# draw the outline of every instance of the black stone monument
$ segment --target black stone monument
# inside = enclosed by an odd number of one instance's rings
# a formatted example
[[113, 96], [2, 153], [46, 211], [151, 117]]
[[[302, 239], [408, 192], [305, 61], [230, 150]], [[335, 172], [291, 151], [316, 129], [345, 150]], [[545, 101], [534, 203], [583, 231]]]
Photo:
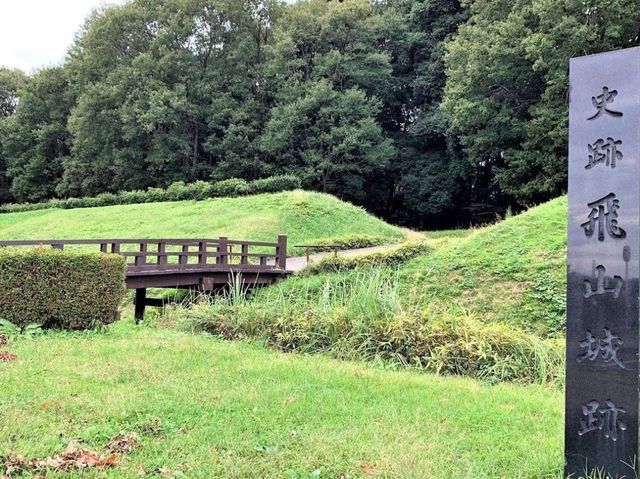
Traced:
[[639, 342], [639, 299], [640, 248], [639, 235], [640, 205], [640, 47], [573, 59], [570, 71], [570, 102], [567, 345], [565, 447], [565, 474], [573, 478], [584, 477], [595, 471], [613, 478], [635, 478], [638, 472]]

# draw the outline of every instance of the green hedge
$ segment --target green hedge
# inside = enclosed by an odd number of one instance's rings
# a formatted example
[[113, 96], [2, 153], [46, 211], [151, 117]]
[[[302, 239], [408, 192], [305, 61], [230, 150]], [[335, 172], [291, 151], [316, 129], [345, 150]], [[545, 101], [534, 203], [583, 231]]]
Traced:
[[39, 324], [45, 327], [73, 330], [80, 330], [111, 323], [118, 319], [120, 305], [125, 295], [125, 260], [122, 256], [107, 254], [66, 252], [58, 250], [40, 248], [36, 249], [18, 249], [6, 248], [0, 250], [0, 317], [21, 328], [31, 324]]
[[324, 239], [314, 241], [314, 244], [319, 246], [314, 248], [313, 252], [329, 252], [334, 250], [333, 245], [338, 246], [338, 250], [342, 250], [363, 248], [389, 244], [389, 238], [381, 236], [365, 235], [356, 234], [347, 236]]
[[146, 191], [140, 190], [121, 192], [116, 194], [110, 193], [104, 193], [94, 197], [59, 199], [54, 199], [40, 203], [5, 204], [0, 206], [0, 213], [12, 213], [55, 208], [66, 209], [83, 208], [131, 204], [172, 201], [197, 200], [220, 197], [234, 197], [252, 194], [269, 193], [294, 190], [301, 187], [300, 179], [291, 175], [282, 175], [256, 180], [249, 182], [243, 179], [233, 178], [212, 183], [201, 181], [187, 184], [183, 182], [172, 183], [168, 188], [150, 188]]
[[299, 275], [305, 276], [330, 272], [335, 272], [352, 270], [362, 267], [393, 267], [404, 263], [416, 257], [428, 254], [434, 249], [431, 246], [423, 242], [408, 242], [398, 247], [387, 251], [377, 252], [348, 257], [338, 255], [336, 256], [327, 256], [301, 270]]

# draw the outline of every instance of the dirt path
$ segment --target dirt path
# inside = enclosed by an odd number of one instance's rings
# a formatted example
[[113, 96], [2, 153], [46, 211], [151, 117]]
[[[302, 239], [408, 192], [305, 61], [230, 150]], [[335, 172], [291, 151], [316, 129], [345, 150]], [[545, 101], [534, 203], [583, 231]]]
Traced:
[[[364, 254], [388, 251], [396, 249], [402, 245], [400, 244], [393, 244], [389, 245], [385, 245], [339, 251], [337, 255], [348, 257], [358, 256]], [[297, 257], [291, 257], [287, 259], [287, 270], [294, 271], [294, 272], [299, 271], [305, 268], [307, 264], [306, 256], [299, 256]], [[327, 256], [330, 256], [334, 254], [333, 252], [324, 252], [310, 255], [310, 262], [315, 262]]]

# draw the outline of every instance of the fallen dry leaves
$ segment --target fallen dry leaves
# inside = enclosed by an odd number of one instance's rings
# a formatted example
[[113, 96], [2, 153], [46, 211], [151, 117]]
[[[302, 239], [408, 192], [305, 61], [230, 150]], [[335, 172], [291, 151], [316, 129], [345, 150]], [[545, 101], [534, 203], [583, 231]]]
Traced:
[[359, 461], [357, 465], [361, 472], [366, 475], [370, 476], [374, 474], [375, 470], [375, 466], [370, 464], [363, 461]]
[[161, 436], [164, 432], [164, 428], [162, 422], [158, 417], [152, 420], [145, 423], [141, 425], [140, 430], [141, 434], [148, 435], [154, 437]]
[[0, 350], [0, 362], [9, 362], [14, 361], [17, 359], [17, 355], [8, 351]]
[[113, 454], [119, 454], [128, 453], [132, 452], [136, 445], [138, 440], [138, 436], [137, 433], [132, 433], [128, 434], [120, 434], [116, 436], [109, 442], [105, 448], [107, 451]]
[[30, 459], [12, 452], [2, 459], [2, 465], [4, 469], [4, 474], [0, 479], [9, 479], [24, 472], [65, 471], [73, 469], [83, 470], [88, 468], [105, 469], [115, 466], [118, 460], [117, 454], [132, 452], [137, 442], [137, 434], [120, 434], [114, 437], [105, 448], [108, 454], [103, 455], [87, 449], [79, 448], [74, 442], [70, 442], [65, 451], [56, 456], [43, 459], [32, 458]]
[[4, 349], [8, 344], [9, 340], [8, 336], [4, 334], [0, 334], [0, 362], [10, 362], [16, 360], [17, 355], [8, 351]]

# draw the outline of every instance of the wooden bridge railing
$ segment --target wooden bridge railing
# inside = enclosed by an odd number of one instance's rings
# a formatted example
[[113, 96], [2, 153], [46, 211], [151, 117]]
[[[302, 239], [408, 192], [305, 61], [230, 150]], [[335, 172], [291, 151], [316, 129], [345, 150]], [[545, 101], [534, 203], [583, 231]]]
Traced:
[[104, 253], [120, 254], [127, 259], [127, 287], [136, 290], [135, 309], [136, 322], [144, 317], [145, 306], [164, 306], [164, 300], [146, 297], [146, 288], [178, 287], [212, 289], [217, 286], [228, 285], [228, 276], [230, 272], [241, 273], [251, 281], [257, 281], [258, 275], [263, 278], [262, 284], [270, 284], [289, 274], [286, 268], [287, 236], [279, 235], [277, 243], [233, 240], [223, 237], [216, 239], [101, 239], [79, 240], [34, 240], [0, 241], [0, 247], [28, 247], [47, 246], [57, 249], [77, 248], [82, 251], [94, 249]]
[[206, 271], [211, 270], [257, 271], [264, 270], [286, 270], [287, 235], [279, 235], [277, 243], [234, 240], [223, 237], [215, 239], [101, 239], [79, 240], [34, 240], [0, 241], [0, 247], [47, 246], [57, 249], [76, 247], [86, 249], [93, 246], [101, 252], [119, 254], [127, 258], [127, 276], [142, 275], [153, 273]]

